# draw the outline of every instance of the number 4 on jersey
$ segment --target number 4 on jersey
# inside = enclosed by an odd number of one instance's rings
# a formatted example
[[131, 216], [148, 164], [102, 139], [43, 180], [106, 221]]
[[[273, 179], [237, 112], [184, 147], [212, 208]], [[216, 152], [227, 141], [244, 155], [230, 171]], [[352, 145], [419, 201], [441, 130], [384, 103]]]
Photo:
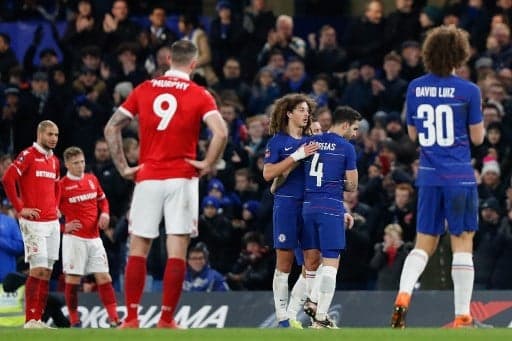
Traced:
[[316, 185], [317, 187], [321, 187], [322, 183], [323, 171], [323, 164], [322, 162], [318, 162], [319, 160], [319, 153], [314, 153], [309, 174], [311, 176], [316, 177]]
[[[157, 131], [162, 131], [166, 129], [175, 113], [177, 109], [177, 101], [175, 97], [171, 94], [161, 94], [154, 99], [153, 106], [153, 111], [157, 116], [161, 117], [161, 120], [157, 127]], [[163, 109], [164, 106], [167, 109]]]

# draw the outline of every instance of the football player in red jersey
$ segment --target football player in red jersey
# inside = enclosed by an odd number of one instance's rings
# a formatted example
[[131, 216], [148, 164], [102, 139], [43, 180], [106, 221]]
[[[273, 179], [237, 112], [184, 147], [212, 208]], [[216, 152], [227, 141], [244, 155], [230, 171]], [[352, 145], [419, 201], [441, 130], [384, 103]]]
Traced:
[[3, 183], [7, 196], [17, 211], [25, 248], [25, 259], [29, 264], [30, 271], [26, 284], [25, 307], [26, 319], [25, 328], [48, 328], [41, 320], [48, 296], [49, 282], [54, 262], [59, 258], [60, 230], [57, 211], [59, 188], [58, 184], [60, 167], [58, 158], [52, 154], [57, 143], [59, 134], [58, 126], [52, 121], [46, 120], [39, 123], [37, 130], [37, 141], [30, 147], [23, 150], [9, 167], [3, 177]]
[[[158, 226], [163, 216], [166, 224], [168, 258], [163, 281], [162, 314], [157, 326], [163, 328], [177, 328], [174, 314], [182, 289], [186, 266], [186, 253], [191, 234], [197, 233], [198, 203], [198, 176], [209, 172], [222, 154], [227, 141], [227, 127], [220, 114], [213, 98], [207, 91], [190, 80], [190, 75], [197, 64], [197, 47], [189, 41], [181, 40], [172, 44], [170, 62], [171, 68], [164, 76], [149, 80], [137, 86], [111, 118], [105, 128], [105, 135], [114, 163], [122, 176], [136, 181], [131, 207], [129, 229], [131, 234], [129, 255], [125, 273], [125, 302], [128, 313], [121, 328], [138, 328], [139, 324], [137, 311], [143, 290], [146, 274], [146, 260], [152, 240], [159, 235]], [[122, 148], [121, 130], [137, 115], [139, 120], [140, 158], [138, 167], [129, 167]], [[205, 122], [212, 135], [204, 161], [195, 160], [201, 122]]]
[[109, 210], [109, 204], [104, 192], [98, 180], [93, 174], [85, 173], [85, 159], [83, 151], [77, 147], [70, 147], [65, 150], [63, 155], [67, 173], [60, 181], [60, 202], [59, 207], [65, 221], [62, 245], [62, 252], [63, 270], [65, 274], [65, 298], [69, 313], [70, 322], [72, 327], [81, 327], [77, 307], [78, 301], [77, 294], [82, 275], [94, 274], [100, 298], [106, 309], [111, 326], [117, 326], [119, 322], [116, 300], [109, 269], [106, 252], [99, 234], [99, 230], [108, 228], [110, 219]]

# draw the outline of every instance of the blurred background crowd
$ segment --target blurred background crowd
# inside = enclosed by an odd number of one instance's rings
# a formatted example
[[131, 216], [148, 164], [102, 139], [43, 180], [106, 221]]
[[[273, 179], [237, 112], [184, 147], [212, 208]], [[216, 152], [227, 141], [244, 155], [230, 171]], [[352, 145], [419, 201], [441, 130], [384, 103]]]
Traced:
[[[345, 208], [357, 218], [355, 228], [347, 232], [347, 248], [343, 253], [336, 287], [341, 290], [396, 290], [403, 262], [414, 241], [416, 225], [416, 193], [414, 182], [418, 166], [417, 148], [406, 135], [403, 107], [408, 82], [424, 73], [420, 47], [427, 31], [438, 25], [456, 25], [471, 33], [472, 58], [455, 73], [476, 83], [482, 91], [485, 144], [472, 150], [480, 200], [480, 229], [475, 238], [475, 286], [479, 289], [512, 289], [512, 185], [511, 181], [512, 103], [512, 42], [511, 38], [512, 0], [412, 1], [351, 1], [295, 0], [295, 13], [276, 13], [270, 0], [210, 1], [3, 0], [0, 5], [0, 177], [17, 153], [33, 143], [38, 122], [51, 118], [61, 129], [56, 155], [73, 144], [84, 149], [89, 171], [97, 175], [111, 205], [111, 227], [102, 233], [115, 286], [119, 291], [126, 256], [127, 220], [133, 184], [123, 179], [114, 167], [102, 132], [105, 123], [134, 87], [145, 80], [162, 75], [168, 68], [169, 44], [178, 39], [190, 39], [199, 47], [199, 63], [193, 79], [215, 94], [221, 114], [229, 126], [230, 140], [213, 176], [200, 181], [201, 197], [198, 238], [192, 240], [185, 291], [235, 290], [271, 290], [275, 256], [271, 244], [273, 198], [261, 174], [273, 100], [294, 91], [309, 94], [319, 105], [313, 116], [324, 132], [330, 128], [334, 107], [349, 104], [363, 115], [359, 137], [355, 141], [360, 181], [359, 192], [345, 194]], [[21, 240], [12, 209], [0, 188], [0, 225], [10, 227], [0, 229], [0, 279], [13, 270], [24, 248], [11, 246]], [[444, 237], [420, 282], [421, 289], [447, 289], [451, 288], [449, 239]], [[147, 291], [160, 291], [166, 257], [164, 239], [155, 239], [148, 261]], [[124, 131], [124, 150], [131, 165], [138, 162], [137, 121]], [[22, 23], [22, 33], [31, 39], [23, 40], [6, 29], [15, 20]], [[202, 131], [199, 154], [203, 153], [210, 137], [206, 129]], [[94, 290], [94, 283], [85, 280], [84, 291]], [[59, 267], [55, 269], [55, 287], [59, 289]], [[203, 14], [210, 3], [212, 15]]]

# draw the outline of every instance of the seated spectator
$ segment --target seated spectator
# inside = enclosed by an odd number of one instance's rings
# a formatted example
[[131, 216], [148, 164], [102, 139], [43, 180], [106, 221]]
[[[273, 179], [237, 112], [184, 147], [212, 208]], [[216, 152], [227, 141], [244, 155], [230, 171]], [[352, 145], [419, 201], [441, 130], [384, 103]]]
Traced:
[[414, 79], [421, 76], [425, 73], [421, 58], [421, 49], [420, 44], [416, 41], [404, 41], [401, 47], [402, 66], [401, 70], [400, 77], [406, 81], [409, 82]]
[[311, 33], [308, 37], [310, 48], [307, 58], [308, 69], [312, 74], [340, 72], [346, 71], [348, 62], [347, 51], [338, 45], [337, 38], [337, 33], [334, 27], [327, 25], [321, 27], [319, 34], [318, 43], [317, 45], [315, 33]]
[[140, 31], [140, 27], [135, 23], [129, 19], [129, 9], [127, 0], [114, 0], [112, 4], [112, 8], [110, 13], [106, 13], [102, 24], [103, 32], [105, 35], [104, 48], [107, 53], [114, 53], [120, 46], [123, 43], [133, 42], [133, 41]]
[[263, 115], [259, 115], [250, 117], [246, 120], [248, 131], [248, 138], [244, 144], [244, 148], [247, 152], [250, 159], [250, 165], [252, 165], [255, 160], [255, 156], [261, 152], [265, 150], [268, 139], [268, 137], [265, 133], [263, 123]]
[[403, 108], [405, 100], [405, 96], [407, 89], [408, 83], [400, 77], [400, 73], [402, 65], [402, 59], [396, 52], [392, 51], [384, 57], [383, 69], [385, 74], [383, 78], [372, 80], [372, 87], [373, 95], [376, 96], [377, 105], [376, 110], [383, 111], [387, 113], [395, 111], [396, 112], [401, 112]]
[[209, 264], [215, 269], [224, 274], [231, 270], [232, 265], [240, 251], [240, 246], [241, 242], [240, 238], [236, 239], [231, 222], [220, 210], [221, 205], [219, 200], [215, 197], [211, 196], [207, 196], [203, 198], [201, 207], [202, 211], [199, 218], [198, 225], [198, 237], [192, 240], [192, 245], [198, 242], [203, 242], [208, 248], [210, 252], [209, 259]]
[[274, 266], [274, 260], [271, 253], [268, 248], [264, 246], [263, 236], [258, 232], [248, 232], [243, 238], [243, 249], [237, 261], [233, 266], [231, 271], [227, 275], [228, 285], [234, 290], [270, 290], [272, 286], [272, 282]]
[[251, 91], [251, 95], [249, 101], [247, 109], [249, 115], [255, 115], [265, 113], [267, 108], [280, 96], [280, 89], [276, 82], [271, 68], [265, 67], [260, 69], [256, 75]]
[[331, 91], [329, 85], [330, 84], [328, 74], [318, 74], [314, 79], [312, 83], [312, 91], [308, 94], [316, 103], [318, 107], [329, 107], [332, 111], [336, 104], [334, 100], [331, 96]]
[[305, 71], [305, 67], [304, 63], [301, 59], [295, 58], [291, 58], [286, 66], [285, 74], [284, 79], [280, 85], [282, 95], [290, 93], [310, 93], [312, 89], [311, 81]]
[[488, 156], [484, 158], [480, 176], [481, 182], [478, 186], [479, 199], [486, 199], [492, 197], [496, 198], [500, 200], [505, 197], [505, 191], [504, 184], [501, 183], [500, 179], [501, 171], [500, 166], [496, 159], [492, 156]]
[[185, 277], [183, 284], [183, 291], [188, 292], [203, 292], [224, 291], [228, 291], [229, 287], [226, 282], [225, 277], [209, 266], [209, 253], [205, 243], [199, 242], [189, 249], [187, 260], [187, 267]]
[[370, 268], [377, 272], [377, 290], [398, 290], [402, 268], [406, 258], [409, 252], [412, 248], [412, 244], [404, 242], [402, 238], [402, 228], [397, 224], [388, 224], [384, 230], [383, 242], [375, 244], [374, 251], [374, 255], [370, 262]]
[[251, 95], [251, 90], [248, 84], [242, 79], [241, 74], [241, 65], [239, 60], [233, 57], [228, 57], [224, 63], [222, 68], [222, 72], [223, 76], [219, 82], [213, 85], [213, 89], [223, 98], [225, 92], [230, 91], [236, 94], [237, 100], [241, 103], [244, 108], [246, 108], [249, 102], [249, 99]]

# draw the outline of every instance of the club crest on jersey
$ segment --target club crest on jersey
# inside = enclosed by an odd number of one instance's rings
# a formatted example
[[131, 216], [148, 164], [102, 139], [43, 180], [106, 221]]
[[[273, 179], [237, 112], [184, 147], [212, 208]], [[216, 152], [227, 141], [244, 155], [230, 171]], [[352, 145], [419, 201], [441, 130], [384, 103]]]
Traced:
[[280, 234], [278, 237], [278, 241], [281, 242], [285, 242], [286, 240], [286, 235], [284, 234]]
[[95, 186], [92, 180], [88, 180], [88, 181], [90, 188], [94, 190], [95, 188]]
[[265, 151], [265, 156], [264, 154], [265, 158], [269, 158], [270, 156], [270, 149], [267, 148]]

